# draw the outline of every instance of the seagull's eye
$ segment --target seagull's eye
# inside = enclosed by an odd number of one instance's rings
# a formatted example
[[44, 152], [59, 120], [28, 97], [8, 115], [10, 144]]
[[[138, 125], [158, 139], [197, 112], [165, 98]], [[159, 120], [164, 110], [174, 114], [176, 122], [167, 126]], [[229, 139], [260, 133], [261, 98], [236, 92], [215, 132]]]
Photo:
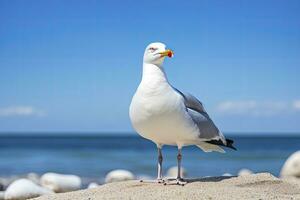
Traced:
[[153, 52], [157, 50], [157, 48], [151, 47], [150, 46], [149, 51]]

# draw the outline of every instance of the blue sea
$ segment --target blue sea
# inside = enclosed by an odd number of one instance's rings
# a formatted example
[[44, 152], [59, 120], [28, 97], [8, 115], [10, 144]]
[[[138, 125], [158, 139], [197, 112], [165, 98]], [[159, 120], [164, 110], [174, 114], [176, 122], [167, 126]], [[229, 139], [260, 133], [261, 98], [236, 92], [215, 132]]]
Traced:
[[[125, 135], [118, 135], [114, 134], [108, 135], [62, 134], [8, 135], [9, 134], [0, 136], [0, 176], [23, 175], [32, 172], [40, 174], [51, 171], [52, 172], [74, 174], [90, 179], [95, 179], [101, 181], [110, 170], [123, 168], [131, 171], [138, 175], [144, 175], [155, 177], [157, 168], [157, 153], [156, 146], [151, 142], [133, 134]], [[216, 153], [204, 153], [199, 148], [191, 146], [183, 148], [183, 166], [187, 171], [189, 177], [218, 176], [226, 173], [230, 173], [234, 175], [242, 168], [247, 168], [255, 172], [270, 172], [275, 175], [279, 175], [282, 166], [289, 155], [300, 149], [300, 137], [290, 136], [283, 134], [275, 136], [270, 135], [262, 136], [253, 136], [249, 135], [241, 136], [226, 134], [229, 138], [233, 139], [238, 150], [234, 151], [228, 148], [226, 154]], [[165, 146], [163, 149], [164, 161], [163, 166], [164, 170], [172, 166], [176, 165], [176, 157], [177, 151], [176, 147]]]

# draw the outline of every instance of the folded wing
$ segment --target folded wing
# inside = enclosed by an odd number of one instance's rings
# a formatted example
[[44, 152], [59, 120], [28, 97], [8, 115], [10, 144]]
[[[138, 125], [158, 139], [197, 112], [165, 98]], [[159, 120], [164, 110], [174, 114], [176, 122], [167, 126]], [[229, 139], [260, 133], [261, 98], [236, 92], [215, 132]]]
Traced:
[[234, 149], [236, 149], [232, 146], [233, 142], [232, 140], [225, 139], [224, 135], [222, 134], [211, 119], [208, 114], [204, 108], [203, 104], [195, 97], [193, 95], [189, 94], [182, 93], [182, 92], [175, 88], [174, 89], [183, 97], [185, 106], [188, 113], [194, 122], [197, 126], [199, 130], [199, 137], [203, 142], [197, 146], [205, 146], [202, 144], [207, 143], [206, 147], [218, 145], [216, 146], [225, 146]]

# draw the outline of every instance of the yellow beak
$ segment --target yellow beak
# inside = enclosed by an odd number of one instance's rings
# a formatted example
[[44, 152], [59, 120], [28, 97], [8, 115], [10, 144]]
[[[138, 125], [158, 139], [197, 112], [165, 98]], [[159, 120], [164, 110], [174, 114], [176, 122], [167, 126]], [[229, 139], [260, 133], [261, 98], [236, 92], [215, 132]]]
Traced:
[[173, 51], [169, 49], [166, 49], [168, 50], [158, 53], [162, 56], [161, 57], [169, 56], [167, 57], [173, 57], [174, 55]]

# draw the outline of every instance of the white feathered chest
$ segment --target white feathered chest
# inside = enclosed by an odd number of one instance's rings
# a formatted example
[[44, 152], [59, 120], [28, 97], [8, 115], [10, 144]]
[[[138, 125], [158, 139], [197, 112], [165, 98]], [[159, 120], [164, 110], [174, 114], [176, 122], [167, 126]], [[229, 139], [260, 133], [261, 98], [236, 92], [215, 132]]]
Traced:
[[182, 123], [185, 116], [182, 114], [185, 112], [183, 104], [182, 96], [181, 96], [173, 90], [171, 86], [166, 83], [165, 85], [160, 85], [155, 88], [149, 87], [149, 85], [145, 85], [144, 86], [142, 82], [132, 100], [130, 107], [130, 115], [131, 121], [133, 126], [140, 135], [146, 138], [159, 143], [171, 144], [175, 144], [177, 140], [183, 136], [188, 136], [184, 134], [187, 130], [191, 128], [190, 124]]

